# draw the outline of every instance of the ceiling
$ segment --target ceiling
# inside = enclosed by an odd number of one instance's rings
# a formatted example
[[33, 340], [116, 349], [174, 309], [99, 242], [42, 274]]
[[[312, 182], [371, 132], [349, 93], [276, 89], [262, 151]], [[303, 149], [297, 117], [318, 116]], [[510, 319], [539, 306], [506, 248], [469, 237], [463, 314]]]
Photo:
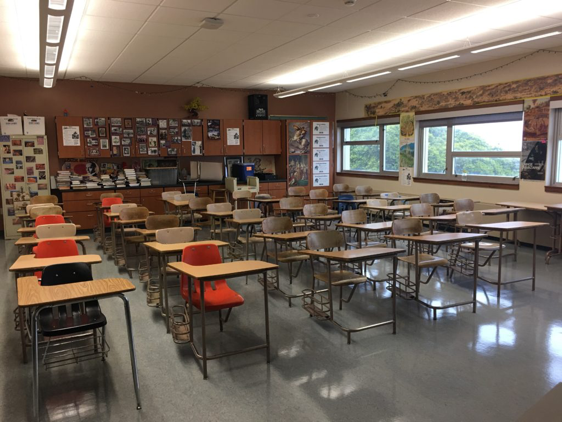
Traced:
[[[89, 0], [74, 46], [67, 69], [59, 72], [58, 79], [69, 79], [83, 76], [102, 81], [180, 85], [201, 83], [213, 86], [240, 88], [278, 88], [271, 81], [281, 75], [375, 44], [386, 42], [491, 8], [514, 0], [358, 0], [353, 8], [345, 6], [342, 0]], [[457, 40], [426, 50], [422, 49], [375, 64], [314, 81], [316, 83], [346, 77], [381, 68], [420, 60], [460, 49], [562, 24], [562, 12], [548, 16], [537, 16], [525, 22], [488, 30], [471, 39]], [[439, 69], [525, 53], [540, 48], [551, 48], [562, 45], [562, 35], [474, 55], [469, 54], [458, 59], [402, 72], [401, 77], [425, 73]], [[38, 70], [9, 60], [15, 48], [4, 43], [0, 48], [0, 74], [38, 77]], [[200, 29], [199, 24], [205, 17], [219, 17], [225, 22], [219, 30]], [[15, 0], [0, 0], [0, 22], [4, 22], [2, 11], [8, 9]], [[371, 84], [372, 80], [356, 82], [353, 87]], [[376, 80], [397, 79], [392, 73]], [[298, 88], [298, 84], [283, 84], [286, 89]], [[10, 30], [4, 25], [0, 33]]]

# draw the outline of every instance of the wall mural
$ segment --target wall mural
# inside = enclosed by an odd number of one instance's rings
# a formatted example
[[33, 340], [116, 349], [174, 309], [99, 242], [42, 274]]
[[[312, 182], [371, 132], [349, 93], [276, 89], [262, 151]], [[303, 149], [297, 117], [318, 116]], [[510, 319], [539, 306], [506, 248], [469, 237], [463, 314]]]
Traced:
[[364, 108], [366, 117], [371, 117], [389, 115], [410, 112], [471, 106], [517, 100], [536, 97], [562, 95], [562, 74], [558, 74], [530, 79], [473, 87], [395, 99], [365, 104]]
[[521, 166], [521, 179], [543, 181], [545, 177], [547, 149], [547, 142], [549, 126], [550, 102], [550, 98], [538, 98], [534, 99], [527, 99], [524, 103], [524, 116], [523, 139]]

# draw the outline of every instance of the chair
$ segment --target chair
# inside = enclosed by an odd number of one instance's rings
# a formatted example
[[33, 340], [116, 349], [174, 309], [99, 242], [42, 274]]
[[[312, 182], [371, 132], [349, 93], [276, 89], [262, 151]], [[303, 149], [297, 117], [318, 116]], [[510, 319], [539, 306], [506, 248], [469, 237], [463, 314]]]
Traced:
[[[110, 211], [113, 205], [116, 205], [123, 204], [123, 199], [118, 197], [107, 197], [102, 199], [101, 200], [101, 204], [102, 208], [109, 207]], [[110, 219], [104, 214], [103, 219], [104, 227], [110, 227], [111, 223]], [[127, 204], [130, 205], [132, 204]]]
[[[347, 210], [343, 212], [341, 217], [342, 223], [347, 224], [363, 224], [367, 223], [368, 219], [367, 213], [362, 209], [358, 209], [356, 210]], [[353, 229], [349, 228], [347, 229], [349, 232], [349, 236], [345, 235], [346, 230], [344, 227], [342, 231], [348, 247], [359, 248], [359, 240], [358, 238], [359, 232], [357, 229], [355, 236], [352, 235]], [[379, 241], [369, 242], [369, 237], [367, 231], [365, 234], [364, 241], [361, 242], [362, 247], [386, 247], [386, 244]], [[355, 242], [348, 240], [353, 238], [354, 237], [358, 240]]]
[[100, 201], [103, 201], [103, 199], [108, 198], [119, 198], [123, 200], [124, 198], [123, 194], [119, 193], [102, 193], [100, 196]]
[[211, 220], [202, 221], [202, 215], [195, 211], [207, 211], [207, 205], [211, 204], [212, 202], [211, 198], [205, 197], [197, 197], [193, 199], [189, 202], [190, 216], [192, 225], [202, 227], [211, 225]]
[[[132, 278], [132, 273], [135, 269], [128, 266], [127, 245], [130, 244], [134, 244], [137, 250], [140, 244], [142, 244], [145, 240], [145, 236], [133, 234], [133, 235], [126, 236], [127, 233], [135, 233], [135, 229], [140, 225], [144, 224], [149, 216], [149, 210], [145, 207], [124, 207], [119, 212], [119, 220], [121, 220], [120, 228], [122, 244], [122, 259], [119, 255], [117, 245], [116, 248], [117, 261], [118, 265], [124, 265], [128, 273], [130, 278]], [[119, 207], [127, 204], [121, 205], [114, 205], [111, 207]]]
[[[223, 241], [222, 235], [226, 233], [227, 235], [227, 240], [230, 241], [230, 234], [237, 231], [227, 223], [223, 226], [224, 219], [210, 216], [211, 222], [211, 228], [210, 233], [213, 240], [218, 234]], [[206, 208], [208, 212], [216, 212], [220, 213], [232, 211], [232, 204], [225, 202], [223, 203], [214, 203], [208, 204]], [[217, 219], [219, 222], [219, 229], [216, 228], [216, 223]]]
[[295, 196], [300, 197], [308, 196], [307, 195], [305, 187], [299, 186], [288, 187], [288, 196], [291, 197]]
[[129, 203], [125, 203], [127, 204], [117, 204], [111, 205], [110, 212], [113, 213], [120, 213], [123, 209], [132, 208], [137, 208], [137, 204]]
[[386, 192], [380, 194], [380, 197], [386, 199], [396, 199], [400, 197], [400, 194], [397, 192]]
[[[36, 229], [41, 226], [47, 224], [64, 224], [65, 220], [63, 216], [61, 215], [39, 215], [35, 220], [35, 225]], [[38, 238], [37, 233], [36, 233], [32, 235], [34, 236], [32, 237]]]
[[[183, 211], [187, 208], [184, 206], [179, 206], [181, 207], [176, 207], [176, 212], [180, 219], [180, 225], [183, 225], [183, 221], [186, 220], [190, 220], [190, 214], [189, 212], [185, 212]], [[192, 193], [188, 193], [184, 194], [176, 194], [173, 199], [176, 201], [190, 201], [197, 197], [196, 194]]]
[[[315, 285], [315, 281], [318, 280], [340, 288], [339, 301], [339, 309], [341, 310], [344, 302], [348, 303], [351, 299], [358, 285], [366, 283], [368, 281], [367, 277], [360, 273], [349, 271], [347, 267], [340, 263], [337, 270], [329, 269], [329, 265], [317, 258], [311, 257], [312, 283], [312, 290], [316, 292]], [[345, 249], [346, 242], [342, 233], [337, 231], [320, 231], [307, 234], [307, 249], [328, 251]], [[348, 299], [343, 298], [343, 286], [353, 286]], [[320, 271], [318, 267], [322, 266], [324, 270]]]
[[35, 219], [39, 216], [46, 215], [62, 215], [63, 211], [61, 207], [56, 205], [52, 206], [36, 207], [30, 210], [30, 217], [34, 219]]
[[[303, 254], [298, 250], [293, 248], [289, 242], [281, 242], [276, 240], [273, 242], [268, 242], [264, 241], [264, 246], [262, 259], [267, 262], [271, 257], [278, 266], [280, 263], [288, 265], [289, 273], [289, 284], [292, 284], [293, 278], [297, 278], [302, 266], [302, 262], [308, 259], [308, 255]], [[267, 217], [262, 223], [262, 230], [264, 234], [276, 234], [289, 233], [293, 232], [293, 223], [289, 217]], [[299, 297], [299, 295], [286, 295], [279, 287], [279, 272], [277, 269], [274, 284], [275, 288], [281, 291], [289, 301], [289, 306], [291, 306], [291, 299], [295, 297]], [[297, 272], [293, 275], [292, 269], [294, 263], [298, 263]], [[269, 250], [268, 243], [273, 243], [274, 250]], [[280, 242], [285, 247], [284, 251], [279, 248]]]
[[156, 231], [156, 241], [160, 243], [166, 244], [181, 243], [187, 243], [195, 240], [195, 236], [196, 232], [192, 227], [175, 227], [173, 228], [168, 228], [160, 229]]
[[[318, 203], [323, 203], [327, 205], [328, 205], [328, 200], [329, 194], [327, 190], [325, 189], [314, 189], [309, 192], [309, 197], [311, 201], [315, 201]], [[329, 210], [328, 213], [331, 214], [336, 214], [338, 210]]]
[[63, 238], [72, 237], [76, 235], [76, 228], [75, 224], [69, 223], [62, 223], [60, 224], [44, 224], [37, 227], [36, 230], [37, 237], [40, 239], [44, 239]]
[[31, 209], [43, 207], [50, 207], [56, 205], [52, 203], [45, 203], [43, 204], [30, 204], [26, 206], [26, 213], [29, 214]]
[[440, 203], [440, 196], [436, 193], [427, 193], [425, 194], [421, 194], [420, 197], [420, 203], [425, 204], [436, 204]]
[[363, 198], [369, 197], [373, 195], [373, 188], [370, 186], [357, 186], [355, 190], [355, 193], [358, 198], [360, 197]]
[[[69, 336], [74, 334], [92, 331], [93, 347], [93, 353], [101, 357], [103, 362], [107, 356], [105, 338], [105, 327], [107, 323], [106, 317], [102, 312], [97, 300], [90, 300], [85, 302], [68, 305], [61, 305], [41, 310], [39, 314], [38, 324], [43, 336], [49, 339], [44, 353], [43, 360], [46, 365], [50, 363], [55, 364], [62, 361], [76, 361], [92, 359], [91, 346], [85, 346], [83, 337], [79, 337], [76, 341], [77, 348], [70, 347], [65, 350], [61, 350], [60, 346], [67, 346], [72, 344], [68, 337], [61, 339], [53, 339], [53, 337]], [[47, 266], [44, 270], [41, 282], [42, 286], [52, 286], [90, 281], [93, 279], [90, 267], [84, 263], [69, 263]], [[48, 356], [48, 351], [51, 346], [56, 349], [52, 355]], [[37, 353], [35, 365], [39, 364], [39, 355]], [[71, 351], [70, 357], [62, 352]], [[101, 334], [99, 337], [97, 332], [101, 327]]]
[[305, 227], [305, 223], [294, 223], [296, 216], [302, 214], [302, 210], [299, 210], [304, 208], [304, 199], [301, 197], [290, 197], [286, 198], [281, 198], [279, 204], [279, 208], [278, 210], [281, 216], [286, 215], [291, 217], [293, 221], [293, 229], [297, 228], [301, 228]]
[[[189, 302], [191, 295], [191, 304], [202, 311], [207, 312], [219, 311], [219, 317], [220, 331], [223, 332], [223, 323], [227, 322], [233, 308], [244, 304], [244, 300], [242, 296], [230, 288], [225, 279], [212, 282], [204, 282], [204, 311], [201, 302], [201, 284], [198, 279], [193, 280], [193, 289], [190, 288], [187, 276], [181, 275], [181, 295], [186, 302]], [[198, 245], [188, 246], [184, 249], [182, 257], [182, 262], [196, 266], [221, 264], [222, 260], [218, 247], [210, 244], [206, 245]], [[222, 318], [222, 309], [228, 309], [226, 317]]]
[[[367, 209], [368, 218], [369, 222], [375, 222], [379, 220], [384, 221], [385, 213], [381, 210], [371, 209]], [[366, 203], [367, 206], [388, 206], [388, 200], [384, 199], [368, 199]]]
[[[71, 239], [48, 239], [46, 240], [41, 240], [34, 249], [36, 258], [53, 258], [79, 255], [79, 253], [76, 242]], [[38, 279], [42, 279], [42, 273], [38, 270], [35, 274]]]
[[169, 214], [174, 212], [170, 210], [170, 205], [167, 200], [171, 199], [175, 199], [175, 196], [183, 193], [180, 191], [166, 191], [168, 192], [163, 192], [161, 195], [164, 205], [165, 214]]
[[[241, 236], [240, 230], [240, 226], [237, 227], [236, 232], [236, 242], [244, 246], [244, 250], [246, 259], [249, 259], [249, 249], [252, 245], [254, 257], [257, 257], [257, 250], [256, 245], [263, 242], [264, 239], [253, 236], [255, 233], [255, 226], [252, 224], [248, 224], [246, 228], [246, 234]], [[261, 210], [256, 208], [248, 209], [234, 210], [233, 215], [233, 220], [253, 220], [261, 218]]]
[[333, 190], [334, 196], [340, 196], [340, 194], [345, 193], [349, 193], [352, 191], [351, 190], [348, 184], [334, 184], [333, 186]]
[[457, 213], [465, 211], [474, 211], [474, 201], [471, 199], [465, 198], [467, 199], [456, 199], [454, 202], [454, 211]]
[[[324, 216], [328, 215], [329, 210], [327, 204], [321, 204], [318, 203], [314, 204], [308, 204], [304, 205], [303, 209], [303, 213], [304, 217], [309, 217]], [[310, 228], [316, 230], [321, 230], [322, 228], [327, 231], [327, 226], [329, 222], [325, 221], [321, 224], [313, 219], [304, 218], [306, 231]]]
[[[238, 206], [238, 200], [241, 199], [247, 198], [251, 198], [253, 194], [249, 191], [236, 191], [232, 193], [232, 197], [234, 201], [234, 208], [236, 211], [239, 207]], [[245, 201], [246, 203], [246, 208], [250, 208], [250, 201]]]
[[[342, 212], [348, 209], [357, 209], [357, 203], [340, 203], [342, 202], [338, 203], [338, 214], [342, 214]], [[353, 195], [349, 194], [342, 194], [338, 195], [338, 200], [354, 200], [355, 198]]]
[[38, 195], [31, 198], [30, 199], [30, 204], [34, 205], [37, 204], [41, 204], [50, 203], [55, 204], [59, 202], [57, 196], [53, 195]]
[[145, 222], [146, 229], [151, 230], [157, 230], [171, 228], [175, 228], [179, 227], [179, 220], [178, 216], [174, 215], [149, 215], [146, 219], [146, 224]]

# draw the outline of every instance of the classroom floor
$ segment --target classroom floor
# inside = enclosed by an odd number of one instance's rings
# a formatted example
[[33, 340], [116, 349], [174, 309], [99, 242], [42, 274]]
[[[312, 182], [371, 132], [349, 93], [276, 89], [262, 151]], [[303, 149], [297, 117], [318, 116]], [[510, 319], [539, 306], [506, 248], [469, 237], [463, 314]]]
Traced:
[[[438, 313], [438, 321], [433, 321], [427, 309], [413, 302], [398, 300], [398, 334], [392, 336], [390, 326], [353, 334], [351, 345], [346, 344], [346, 337], [330, 323], [310, 318], [296, 299], [291, 309], [278, 292], [269, 292], [272, 351], [272, 362], [267, 366], [264, 350], [209, 362], [209, 380], [203, 380], [201, 370], [188, 345], [176, 345], [166, 331], [159, 309], [146, 306], [145, 286], [134, 279], [138, 289], [130, 294], [143, 409], [137, 412], [131, 374], [122, 303], [118, 298], [102, 301], [101, 306], [108, 319], [107, 337], [111, 350], [105, 363], [98, 360], [48, 370], [40, 369], [40, 409], [44, 421], [233, 421], [391, 421], [396, 422], [453, 421], [513, 421], [562, 379], [562, 258], [553, 258], [549, 266], [544, 265], [544, 250], [537, 257], [537, 289], [532, 293], [529, 281], [505, 287], [498, 305], [494, 285], [479, 284], [477, 313], [473, 314], [469, 306]], [[31, 364], [22, 365], [19, 332], [13, 329], [15, 298], [13, 275], [6, 270], [18, 255], [12, 241], [0, 241], [1, 270], [5, 273], [6, 294], [0, 298], [0, 322], [5, 328], [0, 353], [1, 370], [0, 421], [32, 421]], [[228, 283], [246, 298], [245, 306], [234, 310], [224, 332], [220, 334], [215, 314], [208, 318], [209, 352], [226, 351], [234, 346], [256, 344], [263, 339], [263, 289], [253, 276], [247, 286], [242, 278]], [[389, 293], [379, 284], [375, 293], [371, 287], [361, 290], [337, 315], [350, 324], [362, 324], [388, 318], [390, 310]], [[516, 269], [512, 258], [505, 259], [505, 277], [522, 277], [530, 273], [531, 249], [523, 246]], [[93, 266], [95, 278], [118, 276], [119, 272], [112, 261]], [[310, 271], [307, 265], [294, 286], [294, 292], [310, 286]], [[455, 284], [470, 293], [470, 279], [458, 278]], [[87, 242], [88, 253], [100, 253], [93, 242]], [[196, 339], [200, 334], [197, 316], [195, 322]], [[390, 268], [389, 264], [379, 271], [384, 275]], [[175, 296], [173, 302], [181, 303], [181, 297]], [[282, 284], [287, 285], [284, 268]]]

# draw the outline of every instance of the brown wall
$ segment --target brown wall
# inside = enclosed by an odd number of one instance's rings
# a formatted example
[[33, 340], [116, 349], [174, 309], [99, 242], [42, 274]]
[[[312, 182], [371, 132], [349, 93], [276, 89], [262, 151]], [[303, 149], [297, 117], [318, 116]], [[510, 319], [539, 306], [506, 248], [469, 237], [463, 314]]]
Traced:
[[[49, 142], [51, 175], [60, 167], [57, 155], [55, 122], [53, 117], [63, 115], [63, 110], [67, 109], [70, 116], [115, 117], [189, 117], [181, 106], [197, 96], [210, 108], [200, 114], [200, 118], [217, 118], [248, 119], [247, 95], [254, 93], [266, 93], [269, 97], [269, 115], [317, 116], [335, 120], [335, 95], [316, 93], [281, 99], [274, 98], [271, 91], [258, 92], [254, 91], [208, 88], [183, 87], [159, 85], [122, 84], [112, 83], [108, 85], [92, 82], [59, 80], [54, 89], [41, 88], [36, 80], [0, 78], [0, 115], [12, 114], [42, 116], [46, 117], [46, 130]], [[151, 92], [175, 91], [157, 95], [141, 95], [128, 91]]]

